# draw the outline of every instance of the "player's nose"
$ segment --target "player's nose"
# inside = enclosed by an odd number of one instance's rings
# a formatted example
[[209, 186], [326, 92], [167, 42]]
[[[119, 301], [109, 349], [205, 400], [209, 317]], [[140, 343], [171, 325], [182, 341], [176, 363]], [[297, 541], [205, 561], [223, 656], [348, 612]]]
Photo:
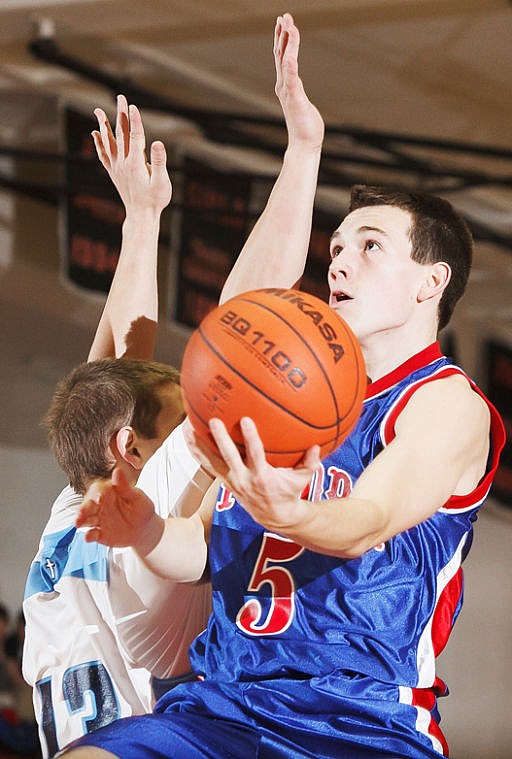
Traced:
[[331, 261], [328, 272], [329, 281], [332, 282], [347, 280], [351, 279], [353, 272], [353, 266], [347, 253], [344, 250], [343, 252], [334, 257]]

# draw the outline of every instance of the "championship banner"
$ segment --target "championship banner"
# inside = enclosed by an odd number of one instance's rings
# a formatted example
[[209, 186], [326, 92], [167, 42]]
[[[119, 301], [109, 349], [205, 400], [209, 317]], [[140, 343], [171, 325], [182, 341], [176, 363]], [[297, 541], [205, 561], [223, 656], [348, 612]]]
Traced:
[[67, 106], [63, 111], [65, 150], [68, 159], [65, 165], [65, 184], [67, 191], [62, 202], [62, 269], [67, 279], [81, 287], [99, 292], [108, 292], [118, 260], [121, 242], [121, 228], [125, 213], [116, 191], [98, 160], [91, 133], [97, 126], [96, 120], [85, 116]]
[[488, 365], [488, 383], [487, 394], [491, 402], [496, 406], [502, 417], [505, 426], [507, 437], [506, 443], [501, 456], [500, 464], [496, 473], [491, 491], [494, 497], [508, 507], [512, 507], [512, 348], [490, 340], [487, 345]]
[[248, 175], [224, 174], [187, 157], [184, 164], [183, 203], [177, 293], [176, 321], [195, 328], [206, 314], [216, 306], [224, 283], [246, 239], [248, 232], [248, 212], [251, 187], [251, 179]]

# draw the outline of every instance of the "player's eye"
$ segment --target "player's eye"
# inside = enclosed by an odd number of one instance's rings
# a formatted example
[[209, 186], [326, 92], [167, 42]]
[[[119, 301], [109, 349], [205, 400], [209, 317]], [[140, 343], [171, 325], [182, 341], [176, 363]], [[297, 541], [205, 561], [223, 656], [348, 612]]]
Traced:
[[342, 247], [338, 245], [337, 245], [332, 248], [330, 252], [331, 260], [332, 260], [338, 256], [341, 252], [342, 251]]
[[367, 240], [365, 244], [365, 250], [369, 252], [376, 252], [380, 250], [381, 249], [379, 244], [374, 240]]

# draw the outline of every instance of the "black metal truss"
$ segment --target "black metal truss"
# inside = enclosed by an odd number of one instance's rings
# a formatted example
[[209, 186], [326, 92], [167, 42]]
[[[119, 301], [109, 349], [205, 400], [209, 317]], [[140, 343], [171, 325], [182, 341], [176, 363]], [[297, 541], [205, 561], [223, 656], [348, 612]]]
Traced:
[[[355, 183], [377, 183], [447, 195], [463, 192], [473, 188], [489, 188], [512, 189], [512, 150], [451, 140], [430, 139], [401, 134], [328, 124], [319, 175], [319, 186], [326, 185], [332, 188], [348, 188]], [[71, 71], [106, 88], [114, 96], [121, 91], [140, 107], [179, 116], [195, 123], [207, 139], [220, 143], [254, 149], [278, 156], [282, 155], [286, 139], [285, 127], [280, 119], [186, 107], [160, 94], [151, 92], [128, 79], [114, 76], [61, 50], [53, 38], [38, 38], [30, 44], [31, 53], [41, 60]], [[0, 173], [0, 186], [54, 204], [60, 197], [84, 188], [33, 184], [13, 179]], [[473, 218], [467, 218], [476, 239], [489, 241], [512, 250], [512, 236]], [[77, 156], [18, 150], [0, 147], [0, 154], [30, 161], [47, 161], [57, 163], [87, 160]], [[256, 181], [273, 181], [274, 177], [255, 174], [252, 178]], [[174, 176], [180, 167], [171, 167]], [[248, 174], [242, 170], [232, 174]], [[102, 188], [95, 188], [99, 194]]]

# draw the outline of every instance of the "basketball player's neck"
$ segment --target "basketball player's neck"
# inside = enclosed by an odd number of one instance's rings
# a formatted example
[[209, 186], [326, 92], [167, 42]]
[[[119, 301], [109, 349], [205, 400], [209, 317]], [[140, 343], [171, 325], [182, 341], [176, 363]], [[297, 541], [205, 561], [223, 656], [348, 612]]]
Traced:
[[369, 381], [373, 382], [388, 374], [409, 359], [436, 341], [437, 335], [436, 330], [411, 331], [392, 330], [372, 335], [364, 339], [360, 339], [360, 343], [365, 360], [367, 374]]

